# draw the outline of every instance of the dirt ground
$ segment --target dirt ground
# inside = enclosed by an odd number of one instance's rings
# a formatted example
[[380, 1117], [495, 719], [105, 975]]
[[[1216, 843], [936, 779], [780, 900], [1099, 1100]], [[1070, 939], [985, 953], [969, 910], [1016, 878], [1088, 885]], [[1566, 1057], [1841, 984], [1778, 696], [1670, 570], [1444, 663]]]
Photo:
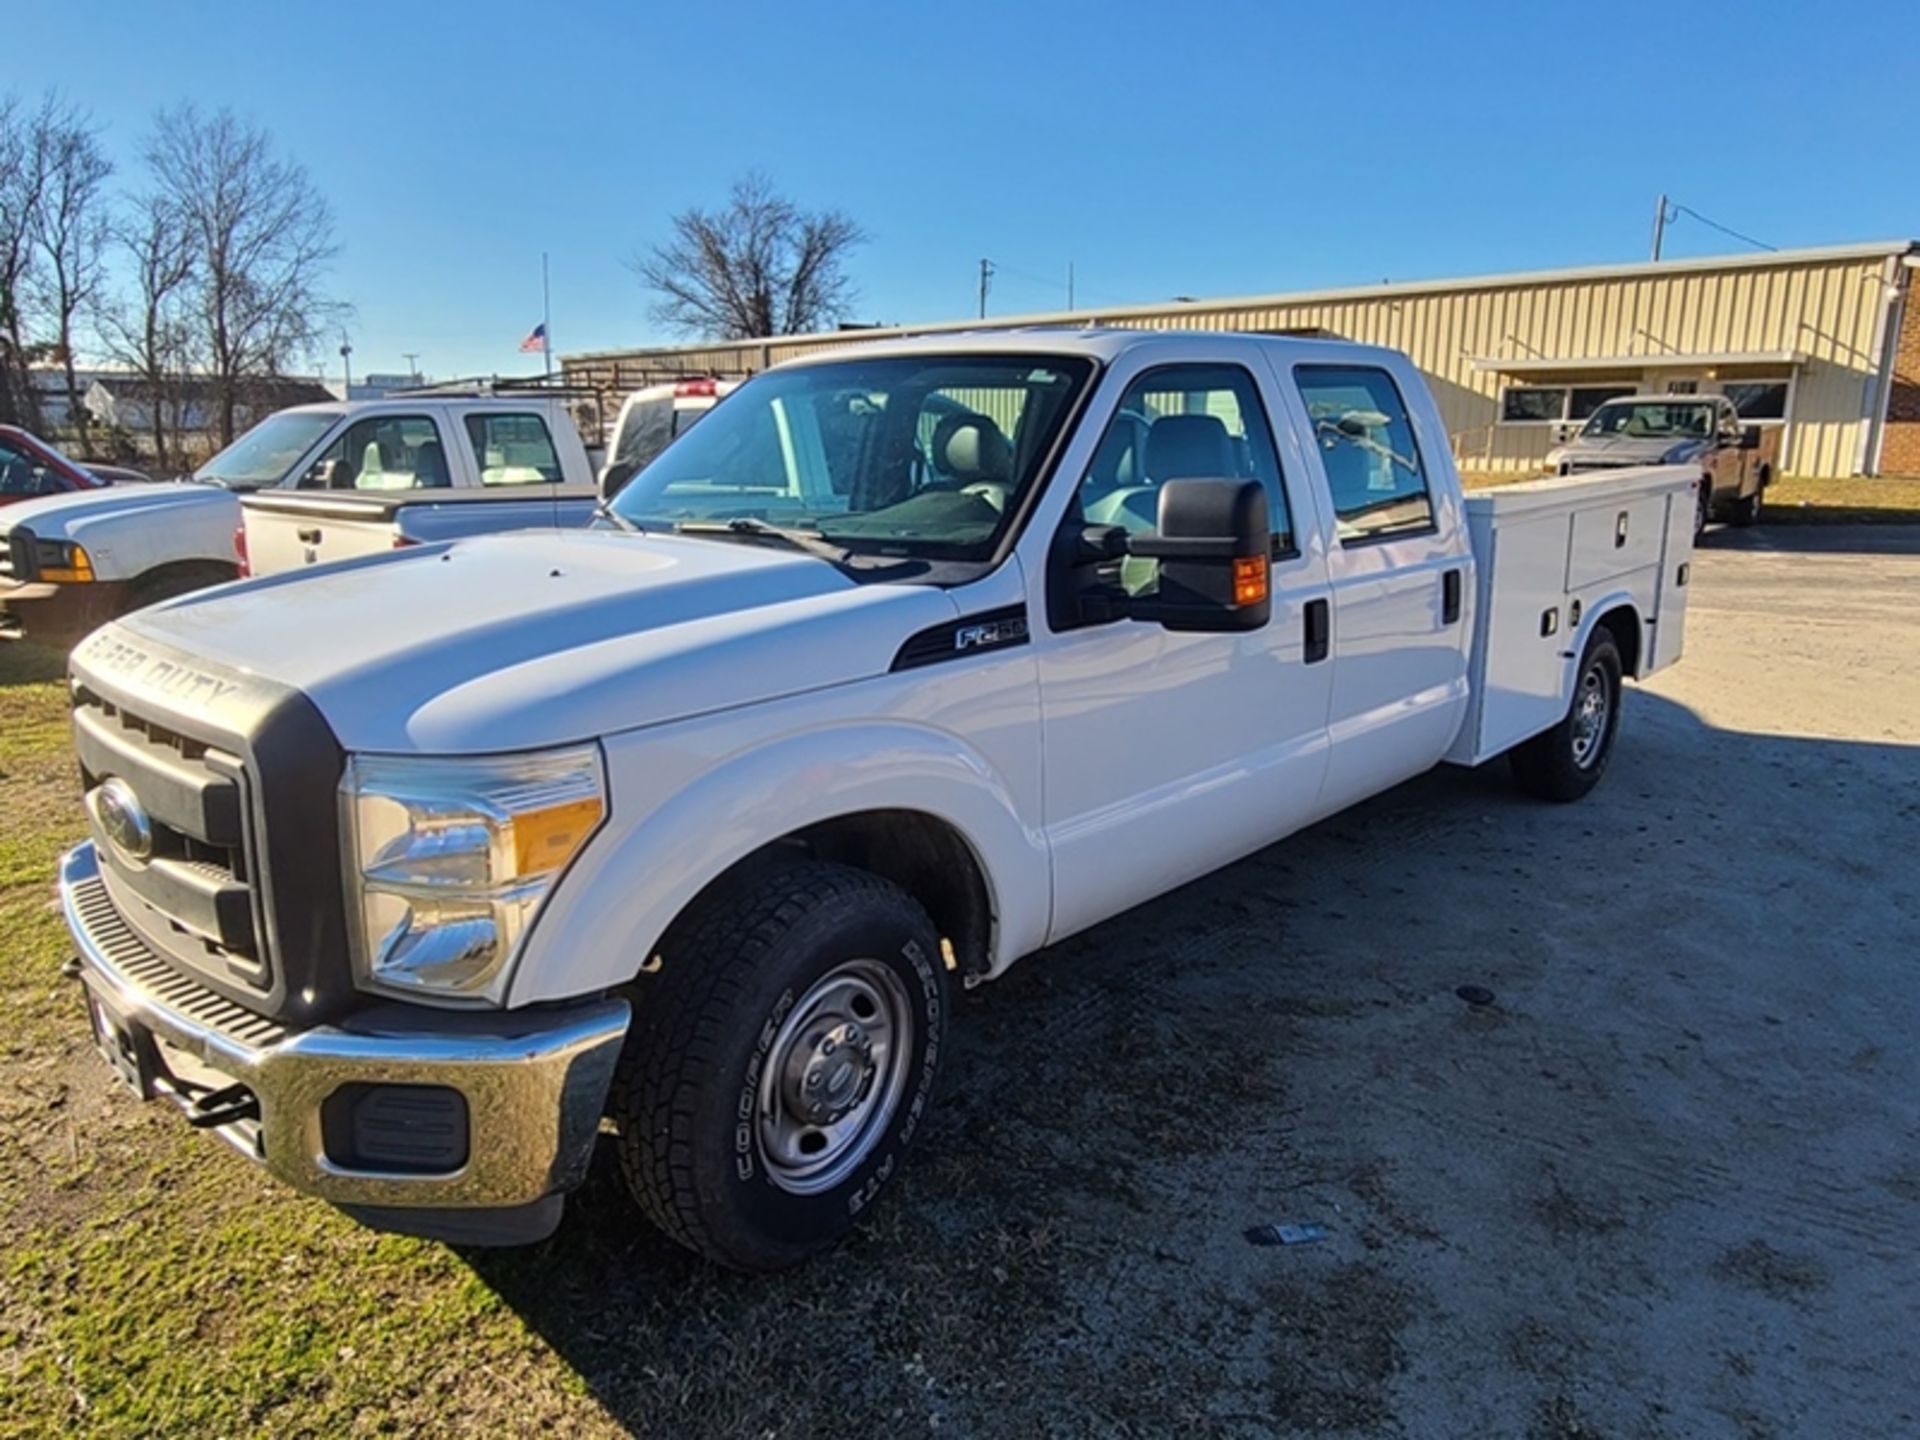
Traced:
[[[1920, 531], [1716, 532], [1699, 558], [1685, 663], [1631, 697], [1614, 770], [1586, 804], [1548, 808], [1518, 798], [1500, 770], [1437, 773], [1028, 963], [962, 1006], [942, 1115], [877, 1227], [817, 1268], [771, 1283], [697, 1278], [651, 1243], [606, 1251], [584, 1224], [554, 1248], [561, 1265], [481, 1264], [625, 1422], [645, 1425], [664, 1385], [703, 1392], [716, 1427], [741, 1434], [898, 1426], [960, 1434], [1377, 1433], [1431, 1436], [1890, 1435], [1920, 1431], [1920, 889], [1911, 873], [1920, 823]], [[1290, 1220], [1325, 1224], [1320, 1244], [1255, 1248], [1244, 1230]], [[663, 1345], [658, 1372], [637, 1381], [625, 1347]], [[1492, 989], [1492, 1006], [1463, 1004], [1460, 985]], [[584, 1338], [581, 1312], [605, 1316], [606, 1334]], [[608, 1283], [635, 1295], [633, 1308], [606, 1306]]]
[[[1552, 808], [1519, 798], [1501, 771], [1440, 771], [1030, 961], [960, 1003], [941, 1102], [902, 1180], [866, 1228], [819, 1263], [768, 1281], [716, 1274], [649, 1233], [627, 1208], [605, 1156], [556, 1239], [529, 1251], [458, 1256], [413, 1242], [369, 1241], [315, 1203], [288, 1198], [213, 1146], [166, 1165], [115, 1244], [159, 1250], [143, 1283], [171, 1283], [212, 1374], [252, 1353], [255, 1332], [301, 1339], [262, 1354], [260, 1376], [201, 1397], [155, 1353], [147, 1383], [181, 1386], [175, 1409], [148, 1407], [104, 1357], [139, 1333], [136, 1294], [92, 1340], [84, 1268], [34, 1260], [65, 1281], [14, 1298], [33, 1317], [0, 1330], [73, 1383], [65, 1429], [92, 1415], [193, 1416], [225, 1433], [357, 1428], [610, 1431], [682, 1436], [940, 1435], [1888, 1436], [1920, 1430], [1920, 813], [1920, 528], [1716, 531], [1697, 561], [1685, 663], [1630, 696], [1613, 770], [1586, 803]], [[88, 1206], [110, 1205], [139, 1171], [73, 1133]], [[1245, 1230], [1284, 1221], [1324, 1225], [1319, 1244], [1254, 1246]], [[171, 1148], [179, 1122], [108, 1100], [117, 1121]], [[183, 1236], [190, 1186], [218, 1218], [220, 1247]], [[262, 1240], [267, 1218], [291, 1215], [299, 1232]]]

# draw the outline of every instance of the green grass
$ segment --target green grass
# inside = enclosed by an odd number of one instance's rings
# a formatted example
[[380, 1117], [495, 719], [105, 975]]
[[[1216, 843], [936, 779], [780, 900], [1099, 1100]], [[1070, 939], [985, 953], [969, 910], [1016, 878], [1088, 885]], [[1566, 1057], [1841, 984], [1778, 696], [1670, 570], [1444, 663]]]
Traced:
[[117, 1091], [88, 1045], [78, 991], [58, 970], [71, 949], [52, 896], [56, 856], [82, 833], [57, 656], [0, 644], [0, 1010], [0, 1237], [0, 1435], [107, 1434], [380, 1433], [458, 1430], [612, 1432], [618, 1428], [541, 1338], [456, 1253], [435, 1245], [370, 1234], [323, 1204], [289, 1193], [160, 1106], [141, 1106]]

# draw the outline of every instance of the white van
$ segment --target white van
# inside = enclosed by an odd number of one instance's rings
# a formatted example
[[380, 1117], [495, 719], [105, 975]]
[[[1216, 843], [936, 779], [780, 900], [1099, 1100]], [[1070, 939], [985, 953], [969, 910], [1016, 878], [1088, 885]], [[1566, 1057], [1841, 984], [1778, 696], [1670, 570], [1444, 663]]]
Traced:
[[707, 377], [685, 379], [648, 386], [629, 395], [619, 412], [599, 479], [602, 494], [609, 499], [677, 437], [689, 429], [727, 395], [744, 382]]

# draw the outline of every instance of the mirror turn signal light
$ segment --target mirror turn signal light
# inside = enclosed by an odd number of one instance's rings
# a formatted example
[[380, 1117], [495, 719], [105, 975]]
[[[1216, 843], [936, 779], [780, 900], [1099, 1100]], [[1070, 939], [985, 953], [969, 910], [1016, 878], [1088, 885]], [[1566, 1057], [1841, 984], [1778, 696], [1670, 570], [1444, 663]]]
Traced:
[[1236, 557], [1233, 561], [1233, 604], [1237, 607], [1258, 604], [1267, 598], [1269, 591], [1269, 561], [1267, 556]]

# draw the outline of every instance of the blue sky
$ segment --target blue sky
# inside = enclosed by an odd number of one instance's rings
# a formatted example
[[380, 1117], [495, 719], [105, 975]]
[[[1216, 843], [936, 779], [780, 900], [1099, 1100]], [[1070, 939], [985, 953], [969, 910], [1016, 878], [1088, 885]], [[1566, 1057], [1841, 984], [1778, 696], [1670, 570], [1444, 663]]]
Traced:
[[[0, 89], [31, 97], [50, 84], [93, 112], [129, 184], [152, 111], [180, 98], [233, 107], [305, 164], [336, 212], [340, 243], [332, 289], [354, 305], [355, 371], [404, 369], [408, 350], [434, 375], [533, 369], [516, 344], [540, 316], [540, 252], [552, 254], [554, 334], [560, 352], [665, 340], [623, 258], [662, 235], [673, 212], [720, 199], [733, 176], [757, 166], [800, 203], [848, 210], [873, 237], [854, 259], [862, 318], [897, 323], [971, 315], [980, 257], [997, 261], [993, 314], [1058, 309], [1072, 260], [1083, 306], [1643, 259], [1657, 192], [1779, 247], [1920, 235], [1920, 154], [1903, 125], [1920, 72], [1908, 8], [1892, 5], [1560, 5], [1087, 3], [600, 5], [345, 3], [10, 6]], [[1685, 217], [1669, 230], [1669, 255], [1724, 253], [1745, 247]]]

